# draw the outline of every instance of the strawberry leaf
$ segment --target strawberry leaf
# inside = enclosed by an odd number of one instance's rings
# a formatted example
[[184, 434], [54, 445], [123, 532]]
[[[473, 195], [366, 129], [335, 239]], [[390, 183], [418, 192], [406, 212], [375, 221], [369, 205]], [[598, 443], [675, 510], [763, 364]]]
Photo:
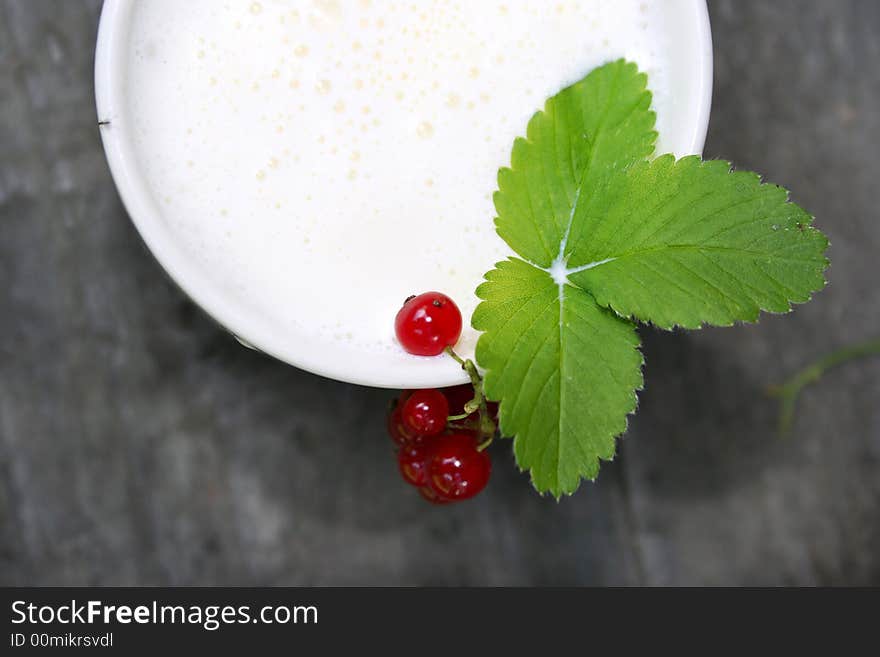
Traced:
[[762, 183], [755, 173], [731, 171], [727, 162], [665, 156], [648, 162], [656, 136], [645, 77], [633, 64], [618, 60], [599, 68], [552, 98], [529, 122], [526, 138], [514, 141], [510, 168], [500, 169], [495, 197], [497, 231], [520, 257], [497, 264], [477, 290], [480, 301], [471, 322], [481, 332], [476, 351], [488, 398], [499, 401], [501, 433], [514, 437], [514, 450], [519, 466], [530, 471], [536, 489], [557, 496], [575, 491], [581, 478], [596, 478], [600, 461], [613, 458], [616, 436], [625, 430], [627, 415], [636, 408], [635, 391], [641, 387], [641, 358], [633, 318], [663, 327], [698, 327], [704, 323], [728, 325], [738, 320], [755, 320], [761, 310], [784, 312], [824, 285], [826, 238], [811, 226], [812, 217], [789, 201], [786, 190]]
[[810, 226], [813, 218], [797, 205], [788, 202], [788, 191], [774, 185], [762, 184], [757, 174], [743, 171], [731, 172], [729, 163], [722, 161], [702, 161], [695, 155], [676, 160], [669, 154], [650, 162], [640, 162], [621, 175], [608, 179], [579, 206], [572, 228], [566, 262], [570, 281], [592, 293], [599, 303], [625, 316], [668, 328], [678, 325], [696, 329], [704, 323], [727, 326], [737, 321], [756, 321], [760, 311], [788, 312], [791, 302], [804, 302], [825, 284], [823, 273], [828, 263], [824, 255], [828, 242], [822, 233]]
[[543, 111], [535, 114], [528, 124], [526, 139], [517, 138], [513, 145], [510, 168], [502, 168], [498, 175], [498, 189], [493, 198], [498, 215], [496, 225], [499, 235], [523, 258], [542, 267], [549, 267], [557, 255], [571, 223], [571, 214], [581, 190], [594, 188], [615, 171], [652, 154], [657, 134], [653, 129], [655, 116], [650, 109], [651, 95], [645, 88], [647, 79], [633, 64], [619, 60], [593, 70], [587, 77], [548, 100]]
[[476, 292], [483, 301], [473, 315], [473, 325], [484, 332], [477, 346], [477, 360], [486, 370], [483, 389], [490, 398], [502, 400], [499, 419], [502, 435], [516, 435], [514, 449], [519, 466], [531, 470], [534, 486], [541, 491], [551, 491], [557, 498], [563, 493], [573, 493], [582, 477], [595, 478], [599, 469], [599, 459], [611, 459], [615, 451], [615, 436], [626, 429], [626, 415], [636, 408], [635, 390], [642, 387], [640, 343], [633, 324], [598, 306], [589, 294], [569, 284], [558, 285], [548, 273], [516, 258], [498, 264]]

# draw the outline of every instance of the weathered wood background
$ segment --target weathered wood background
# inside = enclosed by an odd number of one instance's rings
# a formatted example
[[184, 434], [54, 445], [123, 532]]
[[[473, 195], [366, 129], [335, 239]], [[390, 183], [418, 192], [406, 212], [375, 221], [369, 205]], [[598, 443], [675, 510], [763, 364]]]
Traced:
[[126, 218], [103, 159], [93, 106], [93, 52], [99, 5], [98, 0], [0, 0], [0, 584], [880, 584], [880, 361], [862, 361], [835, 371], [804, 395], [792, 437], [783, 441], [774, 436], [775, 406], [762, 391], [826, 350], [880, 333], [880, 110], [880, 2], [710, 2], [715, 44], [716, 87], [706, 155], [729, 158], [793, 189], [795, 199], [813, 211], [832, 240], [830, 286], [790, 316], [763, 318], [759, 325], [668, 334], [644, 330], [647, 386], [618, 459], [604, 468], [598, 481], [558, 504], [538, 497], [515, 469], [506, 444], [495, 451], [495, 477], [487, 493], [471, 503], [444, 509], [429, 508], [398, 479], [384, 432], [383, 411], [389, 393], [323, 380], [241, 348], [168, 282]]

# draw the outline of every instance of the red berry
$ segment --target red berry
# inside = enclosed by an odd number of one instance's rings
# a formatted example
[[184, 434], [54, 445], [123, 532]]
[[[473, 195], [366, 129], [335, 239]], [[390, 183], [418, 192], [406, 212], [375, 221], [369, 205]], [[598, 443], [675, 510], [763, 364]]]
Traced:
[[401, 474], [406, 482], [418, 487], [426, 486], [428, 482], [428, 461], [430, 457], [430, 451], [428, 445], [422, 440], [417, 440], [403, 445], [398, 453], [398, 463]]
[[404, 427], [409, 433], [424, 436], [431, 436], [439, 434], [445, 429], [449, 412], [449, 405], [447, 399], [438, 389], [426, 389], [413, 391], [401, 405], [401, 415]]
[[398, 402], [388, 415], [387, 420], [387, 429], [390, 437], [398, 446], [402, 446], [412, 440], [413, 436], [409, 429], [404, 425], [401, 411], [403, 406]]
[[452, 346], [458, 341], [462, 328], [462, 316], [456, 304], [447, 296], [438, 292], [427, 292], [407, 299], [395, 318], [395, 333], [400, 344], [408, 353], [423, 356], [437, 356], [448, 346]]
[[486, 485], [489, 479], [491, 468], [491, 461], [488, 453], [477, 449], [478, 443], [473, 435], [462, 433], [442, 435], [432, 441], [428, 466], [429, 486], [442, 497], [452, 500], [468, 499], [479, 493]]
[[448, 499], [441, 496], [434, 490], [430, 486], [426, 485], [419, 488], [419, 492], [424, 499], [433, 504], [440, 505], [448, 504], [454, 502], [455, 500]]

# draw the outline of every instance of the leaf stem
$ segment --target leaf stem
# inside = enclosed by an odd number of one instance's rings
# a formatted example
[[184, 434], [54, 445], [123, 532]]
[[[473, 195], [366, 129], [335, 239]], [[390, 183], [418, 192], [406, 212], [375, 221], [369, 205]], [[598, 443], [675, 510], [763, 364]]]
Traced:
[[803, 388], [819, 380], [826, 371], [851, 360], [880, 355], [880, 337], [836, 350], [826, 355], [798, 372], [782, 384], [769, 387], [768, 392], [771, 396], [778, 397], [781, 401], [779, 421], [779, 435], [786, 435], [791, 429], [793, 423], [796, 404], [799, 395]]

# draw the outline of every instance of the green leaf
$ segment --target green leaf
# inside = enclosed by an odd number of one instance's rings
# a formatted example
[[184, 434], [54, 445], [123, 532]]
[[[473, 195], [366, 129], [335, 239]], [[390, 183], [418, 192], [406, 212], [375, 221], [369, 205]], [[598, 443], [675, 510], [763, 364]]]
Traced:
[[499, 264], [478, 291], [482, 302], [471, 319], [475, 328], [484, 331], [477, 346], [477, 361], [486, 371], [487, 396], [501, 402], [501, 429], [505, 435], [515, 435], [515, 451], [520, 467], [530, 469], [536, 489], [557, 495], [574, 492], [581, 477], [595, 478], [599, 460], [613, 458], [615, 436], [626, 428], [626, 415], [636, 407], [635, 390], [641, 386], [641, 359], [634, 327], [598, 307], [592, 297], [570, 285], [560, 285], [545, 271], [561, 258], [581, 195], [602, 187], [609, 178], [652, 153], [656, 136], [646, 76], [633, 64], [620, 60], [604, 65], [547, 101], [543, 112], [536, 113], [528, 123], [527, 138], [514, 141], [510, 168], [500, 169], [495, 199], [497, 232], [523, 259]]
[[637, 163], [620, 175], [607, 179], [581, 202], [576, 211], [566, 253], [570, 281], [591, 293], [601, 305], [613, 308], [617, 313], [666, 328], [678, 325], [696, 329], [704, 323], [727, 326], [738, 320], [756, 321], [760, 310], [787, 312], [792, 302], [804, 302], [825, 284], [823, 273], [828, 263], [823, 254], [829, 243], [823, 234], [810, 226], [813, 218], [789, 200], [787, 191], [774, 185], [763, 184], [754, 172], [731, 172], [729, 163], [722, 161], [702, 162], [696, 155], [676, 160], [669, 154], [653, 161]]
[[557, 255], [571, 222], [571, 213], [581, 189], [591, 190], [616, 171], [653, 153], [657, 133], [653, 130], [655, 115], [650, 109], [651, 95], [646, 89], [646, 76], [638, 72], [636, 65], [619, 60], [596, 69], [579, 82], [565, 89], [547, 101], [543, 112], [536, 113], [529, 122], [526, 139], [517, 138], [513, 145], [510, 168], [502, 168], [498, 175], [498, 190], [493, 197], [497, 214], [496, 225], [499, 235], [523, 258], [542, 267], [549, 267]]
[[641, 357], [632, 317], [664, 327], [730, 323], [755, 319], [761, 310], [783, 312], [824, 285], [826, 238], [810, 226], [812, 217], [789, 201], [785, 189], [763, 184], [755, 173], [731, 172], [727, 162], [663, 156], [649, 163], [656, 137], [645, 76], [631, 63], [616, 61], [594, 70], [586, 78], [556, 95], [529, 122], [526, 138], [514, 141], [510, 168], [500, 169], [495, 200], [497, 231], [521, 258], [497, 264], [476, 292], [481, 301], [471, 322], [481, 332], [475, 358], [484, 371], [486, 396], [500, 403], [501, 432], [515, 436], [514, 449], [520, 467], [529, 469], [537, 490], [558, 496], [575, 491], [581, 478], [595, 478], [600, 460], [613, 458], [616, 436], [624, 430], [641, 384]]
[[477, 361], [485, 368], [484, 389], [490, 398], [503, 400], [499, 417], [502, 435], [515, 435], [514, 450], [520, 467], [530, 469], [534, 485], [540, 491], [551, 491], [557, 498], [563, 493], [573, 493], [582, 477], [596, 478], [600, 459], [611, 459], [615, 451], [615, 437], [626, 429], [626, 415], [636, 408], [635, 390], [642, 387], [640, 344], [633, 324], [598, 306], [589, 294], [571, 285], [560, 285], [546, 272], [516, 258], [497, 264], [476, 291], [482, 301], [471, 319], [475, 328], [484, 331], [477, 345]]

